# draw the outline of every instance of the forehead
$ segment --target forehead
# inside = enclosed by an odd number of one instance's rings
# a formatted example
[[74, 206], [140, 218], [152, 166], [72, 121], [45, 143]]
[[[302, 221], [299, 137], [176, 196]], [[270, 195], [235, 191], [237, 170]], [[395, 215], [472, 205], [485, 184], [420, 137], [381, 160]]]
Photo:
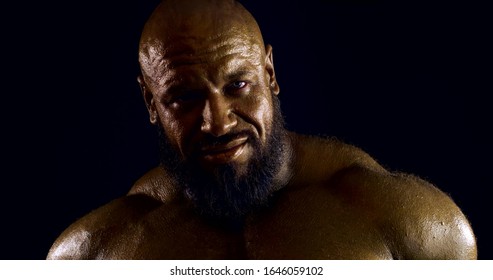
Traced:
[[175, 79], [177, 74], [183, 72], [198, 70], [216, 74], [222, 73], [231, 74], [230, 72], [251, 70], [262, 65], [264, 54], [263, 48], [258, 40], [246, 33], [236, 32], [223, 32], [215, 35], [206, 37], [199, 34], [177, 34], [166, 43], [158, 40], [148, 44], [146, 53], [141, 53], [141, 64], [143, 72], [155, 83], [163, 86]]

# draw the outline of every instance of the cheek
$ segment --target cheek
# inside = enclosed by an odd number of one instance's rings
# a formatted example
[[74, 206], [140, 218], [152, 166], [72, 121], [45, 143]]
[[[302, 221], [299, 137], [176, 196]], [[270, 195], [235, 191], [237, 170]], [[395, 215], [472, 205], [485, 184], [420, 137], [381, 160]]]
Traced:
[[263, 95], [256, 98], [250, 102], [249, 110], [248, 108], [247, 113], [249, 115], [253, 125], [255, 126], [259, 134], [259, 136], [262, 142], [265, 142], [270, 131], [272, 126], [273, 113], [272, 102], [270, 96]]
[[193, 141], [194, 133], [193, 131], [196, 123], [196, 119], [192, 112], [185, 114], [179, 114], [171, 112], [167, 110], [160, 110], [159, 113], [161, 123], [165, 133], [168, 137], [171, 144], [178, 150], [180, 154], [184, 156], [190, 153], [190, 143]]

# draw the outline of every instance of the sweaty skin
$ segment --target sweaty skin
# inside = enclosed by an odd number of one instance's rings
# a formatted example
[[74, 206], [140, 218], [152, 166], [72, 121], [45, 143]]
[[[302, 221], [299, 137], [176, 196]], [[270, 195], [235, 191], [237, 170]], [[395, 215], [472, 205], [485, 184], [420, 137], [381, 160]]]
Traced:
[[[178, 181], [163, 168], [159, 166], [149, 171], [133, 185], [127, 196], [119, 198], [93, 211], [67, 228], [55, 242], [47, 255], [47, 259], [477, 259], [475, 236], [466, 217], [449, 197], [433, 185], [413, 175], [388, 171], [362, 150], [334, 139], [325, 139], [288, 132], [283, 141], [287, 147], [270, 191], [274, 197], [268, 206], [247, 215], [241, 227], [234, 229], [210, 221], [197, 214], [187, 197], [183, 195]], [[226, 163], [234, 165], [240, 174], [247, 172], [246, 164], [255, 152], [247, 138], [254, 137], [265, 143], [273, 128], [273, 100], [280, 91], [275, 75], [271, 45], [264, 45], [260, 31], [253, 17], [238, 3], [224, 0], [190, 1], [163, 1], [151, 16], [144, 29], [140, 43], [139, 58], [142, 71], [139, 81], [152, 124], [162, 126], [171, 146], [185, 159], [195, 160], [205, 170], [213, 172], [216, 167]], [[212, 147], [203, 147], [199, 145], [206, 135], [217, 137], [247, 130], [250, 136]]]

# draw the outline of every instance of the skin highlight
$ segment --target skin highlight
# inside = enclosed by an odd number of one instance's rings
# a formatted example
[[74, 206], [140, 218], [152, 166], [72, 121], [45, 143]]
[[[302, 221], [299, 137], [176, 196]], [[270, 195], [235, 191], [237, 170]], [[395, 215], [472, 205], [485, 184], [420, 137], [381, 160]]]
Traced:
[[[162, 164], [143, 175], [134, 185], [126, 196], [115, 200], [90, 213], [67, 228], [55, 242], [47, 255], [47, 259], [475, 259], [477, 255], [475, 237], [469, 222], [451, 198], [430, 183], [410, 174], [397, 173], [387, 170], [364, 151], [335, 139], [302, 135], [285, 130], [282, 125], [282, 115], [276, 111], [280, 89], [275, 75], [272, 46], [264, 44], [260, 30], [252, 15], [236, 1], [218, 0], [164, 1], [159, 4], [144, 27], [139, 48], [139, 61], [142, 72], [138, 79], [151, 124], [158, 126], [165, 148], [162, 154]], [[210, 201], [221, 195], [221, 190], [254, 184], [229, 184], [230, 181], [247, 182], [250, 177], [266, 182], [261, 204], [253, 199], [230, 219], [228, 209], [205, 215], [196, 210], [201, 207], [186, 190], [195, 190], [198, 194], [206, 185], [211, 191]], [[274, 167], [270, 172], [253, 172], [267, 162]], [[226, 182], [220, 181], [225, 173], [231, 174]], [[223, 215], [229, 219], [216, 219], [210, 215]]]

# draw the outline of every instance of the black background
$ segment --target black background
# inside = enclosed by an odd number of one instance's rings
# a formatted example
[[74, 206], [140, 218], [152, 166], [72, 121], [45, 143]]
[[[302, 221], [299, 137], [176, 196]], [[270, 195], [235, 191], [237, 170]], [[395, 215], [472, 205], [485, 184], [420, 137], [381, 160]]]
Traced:
[[[492, 232], [488, 227], [491, 213], [491, 151], [488, 133], [491, 128], [489, 99], [491, 78], [488, 39], [492, 36], [486, 8], [469, 4], [422, 4], [397, 1], [305, 1], [242, 1], [260, 23], [266, 42], [273, 45], [276, 71], [281, 90], [281, 104], [289, 128], [300, 133], [334, 136], [364, 149], [389, 169], [413, 173], [430, 181], [451, 196], [469, 218], [477, 235], [480, 259], [493, 259]], [[71, 223], [91, 210], [125, 194], [135, 180], [157, 163], [156, 133], [149, 120], [136, 80], [138, 74], [137, 51], [139, 36], [145, 20], [159, 1], [110, 1], [69, 1], [24, 3], [2, 8], [2, 49], [4, 70], [2, 76], [3, 178], [1, 234], [4, 245], [0, 252], [1, 259], [43, 259], [55, 238]]]

